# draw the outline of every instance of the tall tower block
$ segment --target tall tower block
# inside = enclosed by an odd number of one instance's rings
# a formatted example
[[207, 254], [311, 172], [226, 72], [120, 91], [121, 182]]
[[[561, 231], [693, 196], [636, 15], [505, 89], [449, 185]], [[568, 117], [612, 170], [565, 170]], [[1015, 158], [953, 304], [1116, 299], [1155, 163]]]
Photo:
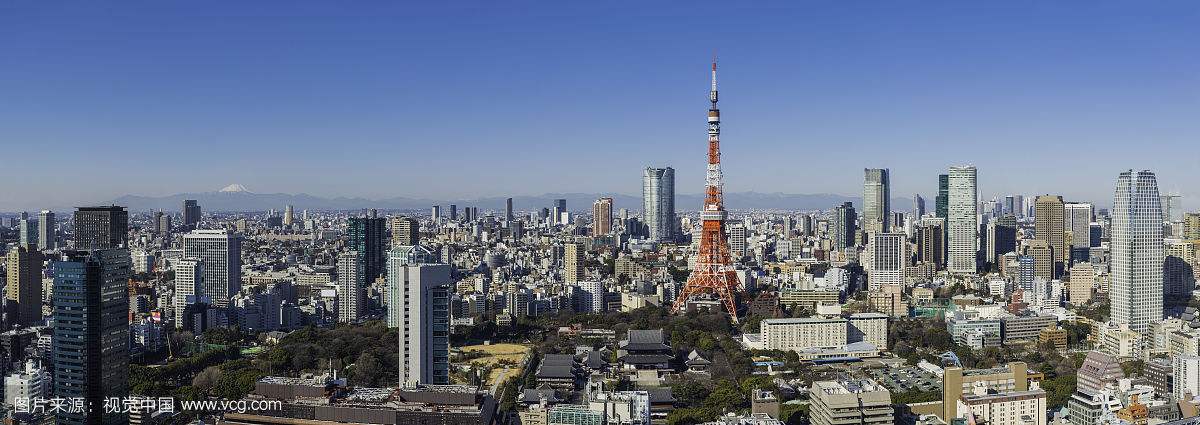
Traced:
[[716, 77], [717, 63], [713, 58], [710, 100], [711, 106], [708, 112], [708, 161], [706, 175], [706, 200], [701, 214], [702, 228], [696, 265], [675, 302], [672, 311], [677, 312], [685, 308], [688, 300], [695, 295], [712, 294], [718, 297], [730, 315], [733, 322], [737, 324], [737, 294], [740, 290], [738, 278], [732, 264], [730, 250], [724, 231], [724, 222], [727, 216], [723, 203], [722, 175], [720, 164], [720, 148], [719, 144], [720, 124], [719, 110], [717, 106], [718, 96]]

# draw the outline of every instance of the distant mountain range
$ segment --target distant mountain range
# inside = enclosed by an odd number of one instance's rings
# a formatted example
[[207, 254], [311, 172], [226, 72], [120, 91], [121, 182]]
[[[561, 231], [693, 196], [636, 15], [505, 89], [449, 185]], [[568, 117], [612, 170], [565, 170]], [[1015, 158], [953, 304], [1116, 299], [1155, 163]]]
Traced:
[[[134, 212], [152, 210], [179, 211], [183, 200], [195, 198], [205, 211], [228, 212], [243, 212], [281, 210], [287, 205], [292, 205], [297, 211], [306, 209], [315, 211], [354, 210], [369, 208], [384, 210], [427, 210], [433, 205], [442, 205], [444, 215], [452, 203], [461, 209], [467, 205], [485, 210], [504, 210], [506, 197], [489, 197], [473, 199], [454, 199], [442, 200], [402, 197], [375, 199], [342, 197], [326, 198], [306, 194], [254, 193], [232, 185], [219, 192], [185, 193], [159, 197], [127, 195], [111, 200], [112, 204], [124, 206]], [[731, 210], [752, 209], [826, 210], [849, 200], [861, 209], [861, 198], [834, 194], [798, 194], [740, 192], [725, 194], [725, 206]], [[614, 209], [627, 208], [633, 211], [641, 211], [641, 197], [621, 194], [575, 193], [549, 193], [535, 196], [513, 196], [514, 210], [531, 211], [550, 206], [555, 199], [566, 199], [569, 211], [587, 211], [598, 197], [608, 196], [614, 198]], [[703, 194], [676, 194], [676, 209], [680, 212], [699, 209], [703, 202]], [[902, 211], [911, 209], [912, 198], [896, 198], [892, 200], [893, 210]]]

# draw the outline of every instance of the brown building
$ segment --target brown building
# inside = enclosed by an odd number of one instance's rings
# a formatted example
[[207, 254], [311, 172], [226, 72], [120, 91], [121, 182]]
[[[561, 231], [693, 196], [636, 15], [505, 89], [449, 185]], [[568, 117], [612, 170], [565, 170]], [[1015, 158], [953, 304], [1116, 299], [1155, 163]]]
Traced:
[[597, 237], [609, 234], [612, 229], [613, 198], [609, 197], [603, 197], [596, 200], [593, 205], [593, 218], [594, 222], [591, 231], [592, 237]]
[[1061, 353], [1066, 351], [1068, 342], [1067, 331], [1064, 329], [1056, 327], [1048, 327], [1039, 332], [1039, 344], [1053, 343], [1056, 351]]
[[1049, 279], [1058, 278], [1064, 269], [1064, 259], [1069, 258], [1069, 254], [1066, 248], [1065, 229], [1065, 204], [1061, 196], [1053, 195], [1041, 195], [1035, 199], [1035, 239], [1046, 242], [1050, 247], [1054, 255], [1053, 264], [1053, 274]]
[[7, 281], [5, 297], [7, 301], [9, 324], [19, 324], [23, 326], [31, 326], [41, 321], [42, 317], [42, 276], [44, 257], [34, 246], [29, 248], [18, 246], [14, 246], [7, 255]]

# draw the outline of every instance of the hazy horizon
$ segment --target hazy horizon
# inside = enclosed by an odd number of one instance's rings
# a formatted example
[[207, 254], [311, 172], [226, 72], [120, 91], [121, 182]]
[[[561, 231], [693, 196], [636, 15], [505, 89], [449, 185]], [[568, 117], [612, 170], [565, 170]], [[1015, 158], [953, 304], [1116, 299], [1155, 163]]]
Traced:
[[156, 196], [211, 191], [236, 182], [257, 193], [304, 193], [325, 197], [462, 199], [552, 193], [639, 193], [642, 168], [672, 166], [679, 194], [702, 192], [709, 62], [715, 49], [720, 61], [723, 167], [728, 192], [861, 195], [864, 168], [890, 168], [893, 196], [924, 195], [930, 205], [939, 175], [952, 165], [977, 165], [981, 200], [1012, 194], [1060, 193], [1068, 200], [1110, 203], [1118, 172], [1130, 169], [1155, 171], [1163, 193], [1180, 192], [1196, 179], [1200, 65], [1191, 42], [1200, 38], [1200, 9], [1193, 3], [1008, 2], [997, 4], [930, 1], [918, 9], [903, 4], [777, 3], [747, 5], [695, 2], [682, 5], [463, 2], [454, 4], [279, 2], [182, 4], [138, 1], [119, 4], [0, 3], [0, 92], [13, 101], [0, 103], [4, 185], [0, 212], [100, 202], [128, 195]]

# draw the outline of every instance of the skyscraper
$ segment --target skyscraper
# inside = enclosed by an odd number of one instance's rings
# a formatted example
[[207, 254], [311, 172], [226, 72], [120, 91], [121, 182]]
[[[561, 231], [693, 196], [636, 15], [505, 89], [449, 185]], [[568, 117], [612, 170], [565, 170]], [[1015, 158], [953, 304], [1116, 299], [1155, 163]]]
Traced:
[[194, 228], [200, 221], [201, 217], [201, 208], [196, 200], [184, 200], [183, 202], [181, 214], [182, 214], [183, 226], [190, 226]]
[[7, 254], [7, 284], [5, 292], [9, 324], [19, 324], [26, 327], [38, 324], [42, 318], [42, 274], [44, 257], [40, 251], [20, 246], [15, 246]]
[[1069, 260], [1087, 261], [1092, 244], [1090, 226], [1093, 221], [1094, 209], [1091, 203], [1066, 203], [1064, 211], [1064, 227], [1069, 238]]
[[1016, 218], [1010, 213], [1005, 213], [1004, 215], [988, 223], [988, 230], [986, 240], [987, 249], [985, 251], [986, 261], [991, 264], [995, 265], [1003, 255], [1015, 251], [1017, 226]]
[[291, 205], [286, 205], [282, 219], [282, 224], [285, 226], [291, 226], [294, 221], [294, 207]]
[[[449, 324], [450, 320], [449, 297], [452, 282], [450, 264], [421, 264], [417, 265], [398, 266], [389, 272], [389, 322], [394, 320], [399, 330], [399, 381], [401, 387], [410, 387], [419, 384], [430, 384], [437, 385], [449, 383]], [[392, 320], [392, 306], [405, 308]]]
[[362, 258], [364, 278], [367, 283], [373, 282], [378, 278], [383, 275], [386, 258], [385, 246], [386, 232], [386, 219], [379, 217], [350, 217], [348, 220], [347, 239], [348, 250], [357, 252]]
[[948, 227], [947, 225], [948, 251], [947, 270], [952, 273], [975, 273], [978, 248], [978, 234], [979, 228], [977, 210], [978, 204], [977, 171], [974, 166], [958, 166], [950, 168], [947, 177], [947, 186], [948, 190], [947, 201]]
[[643, 171], [643, 219], [649, 230], [649, 239], [660, 242], [673, 241], [675, 237], [675, 192], [674, 171], [672, 167], [662, 168], [648, 168]]
[[204, 278], [204, 260], [195, 258], [183, 258], [176, 262], [174, 266], [175, 275], [174, 300], [174, 319], [176, 328], [183, 328], [186, 321], [184, 317], [186, 313], [187, 306], [198, 303], [203, 299], [205, 303], [209, 302], [204, 295], [205, 291]]
[[163, 235], [167, 235], [171, 232], [172, 228], [172, 215], [165, 215], [160, 211], [157, 215], [156, 224], [156, 228], [158, 233]]
[[872, 236], [868, 244], [871, 255], [871, 268], [868, 274], [869, 291], [879, 291], [887, 285], [896, 285], [901, 286], [905, 284], [905, 268], [907, 261], [906, 235], [902, 233], [877, 233]]
[[441, 215], [441, 206], [439, 205], [433, 205], [431, 208], [431, 216], [433, 220], [435, 223], [439, 221], [440, 221]]
[[855, 245], [855, 239], [857, 214], [851, 202], [846, 202], [834, 209], [829, 234], [832, 241], [832, 246], [834, 250], [842, 250]]
[[66, 251], [54, 264], [55, 276], [54, 280], [52, 357], [54, 366], [54, 396], [66, 399], [83, 398], [86, 408], [81, 412], [65, 409], [55, 414], [58, 424], [119, 424], [127, 422], [125, 415], [105, 413], [104, 398], [127, 396], [128, 390], [129, 341], [127, 318], [129, 307], [127, 284], [131, 274], [130, 253], [124, 248], [84, 251]]
[[1035, 238], [1046, 242], [1052, 251], [1053, 261], [1053, 274], [1048, 279], [1058, 278], [1064, 269], [1064, 258], [1069, 258], [1065, 236], [1065, 205], [1061, 196], [1043, 195], [1035, 198]]
[[612, 229], [613, 198], [609, 197], [602, 197], [595, 201], [593, 205], [593, 216], [594, 224], [592, 228], [592, 236], [597, 237], [609, 234]]
[[1119, 174], [1111, 216], [1112, 223], [1111, 242], [1111, 315], [1114, 322], [1128, 325], [1132, 330], [1145, 334], [1150, 330], [1150, 325], [1162, 319], [1163, 303], [1163, 210], [1155, 175], [1149, 171], [1141, 171], [1134, 174], [1131, 170]]
[[203, 295], [207, 297], [213, 306], [224, 308], [228, 306], [229, 299], [241, 289], [241, 238], [228, 230], [195, 230], [183, 235], [183, 258], [192, 258], [204, 260], [204, 288]]
[[56, 249], [57, 247], [56, 221], [54, 212], [48, 210], [44, 210], [39, 213], [38, 230], [38, 249], [44, 251]]
[[735, 261], [739, 261], [748, 254], [747, 239], [747, 229], [744, 223], [736, 222], [729, 225], [729, 241], [731, 253]]
[[572, 242], [564, 244], [564, 278], [566, 283], [574, 283], [585, 280], [585, 246], [581, 243]]
[[418, 245], [420, 237], [420, 222], [414, 218], [402, 216], [391, 217], [390, 222], [392, 237], [392, 247]]
[[37, 250], [39, 247], [39, 237], [38, 222], [32, 219], [26, 218], [18, 220], [18, 226], [19, 244], [23, 247], [33, 250]]
[[862, 229], [869, 235], [875, 233], [890, 231], [890, 185], [888, 169], [864, 169], [865, 178], [863, 200]]
[[123, 206], [101, 206], [97, 207], [80, 207], [74, 214], [74, 248], [78, 250], [84, 250], [105, 249], [123, 247], [127, 246], [128, 228], [128, 213]]
[[357, 323], [363, 315], [366, 298], [365, 290], [366, 286], [365, 271], [362, 255], [355, 251], [349, 251], [340, 254], [337, 259], [337, 306], [339, 323]]
[[506, 198], [505, 222], [512, 222], [514, 219], [513, 198], [509, 197], [510, 198]]
[[913, 209], [914, 219], [921, 219], [925, 215], [926, 211], [926, 206], [925, 199], [919, 194], [914, 194], [914, 207]]
[[935, 200], [935, 217], [946, 219], [948, 218], [949, 192], [949, 174], [940, 174], [938, 180], [938, 191]]
[[924, 218], [918, 226], [917, 236], [918, 246], [917, 253], [918, 261], [930, 263], [934, 265], [937, 270], [945, 269], [945, 218]]

